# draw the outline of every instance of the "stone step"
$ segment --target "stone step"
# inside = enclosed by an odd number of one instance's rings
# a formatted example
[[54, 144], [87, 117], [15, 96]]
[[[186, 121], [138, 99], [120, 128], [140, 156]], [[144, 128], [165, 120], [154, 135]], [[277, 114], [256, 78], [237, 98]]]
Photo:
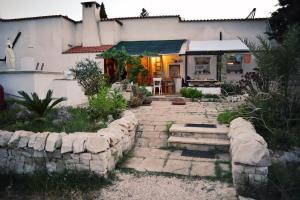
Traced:
[[226, 127], [222, 127], [218, 126], [215, 128], [194, 127], [186, 127], [185, 124], [173, 124], [170, 129], [171, 136], [180, 137], [193, 138], [198, 139], [203, 138], [222, 139], [228, 139], [228, 128]]
[[196, 150], [201, 151], [210, 151], [219, 150], [223, 152], [228, 152], [229, 150], [230, 143], [229, 140], [222, 139], [204, 138], [200, 138], [196, 139], [194, 138], [180, 137], [171, 136], [168, 140], [168, 146], [170, 147], [174, 147], [180, 149]]

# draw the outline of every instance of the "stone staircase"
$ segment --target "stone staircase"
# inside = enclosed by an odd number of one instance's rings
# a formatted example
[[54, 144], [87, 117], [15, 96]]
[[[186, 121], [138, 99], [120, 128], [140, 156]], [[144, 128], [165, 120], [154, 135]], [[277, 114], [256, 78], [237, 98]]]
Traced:
[[188, 126], [185, 124], [173, 124], [169, 130], [170, 136], [168, 139], [168, 147], [175, 147], [179, 149], [183, 149], [203, 151], [211, 151], [218, 150], [224, 152], [228, 152], [230, 144], [227, 134], [228, 134], [228, 127], [219, 126], [214, 124], [210, 124], [211, 127], [205, 127], [206, 123], [203, 127], [195, 126]]

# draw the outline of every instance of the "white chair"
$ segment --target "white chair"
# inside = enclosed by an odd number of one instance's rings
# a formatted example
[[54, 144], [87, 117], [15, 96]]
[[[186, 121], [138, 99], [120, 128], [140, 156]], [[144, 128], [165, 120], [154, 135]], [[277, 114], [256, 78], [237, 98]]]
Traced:
[[158, 88], [159, 92], [159, 95], [163, 94], [162, 93], [162, 78], [153, 78], [153, 94], [155, 95], [156, 88]]

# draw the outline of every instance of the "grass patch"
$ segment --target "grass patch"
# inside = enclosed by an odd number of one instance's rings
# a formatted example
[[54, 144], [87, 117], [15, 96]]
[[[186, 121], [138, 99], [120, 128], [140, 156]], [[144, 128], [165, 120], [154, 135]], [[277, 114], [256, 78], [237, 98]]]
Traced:
[[178, 150], [182, 150], [180, 148], [171, 146], [163, 146], [165, 147], [161, 147], [158, 149], [170, 151], [173, 152]]
[[171, 135], [170, 129], [171, 127], [174, 123], [175, 122], [168, 122], [166, 125], [165, 131], [164, 131], [168, 136], [169, 138]]
[[[216, 180], [220, 180], [219, 181], [228, 183], [232, 184], [233, 182], [231, 169], [231, 165], [230, 162], [219, 161], [215, 161], [215, 176]], [[229, 169], [229, 171], [223, 170], [221, 166], [223, 164], [224, 164], [228, 165]]]
[[237, 111], [225, 110], [224, 112], [219, 114], [217, 118], [218, 121], [223, 124], [230, 124], [231, 121], [236, 118], [240, 116], [240, 113]]
[[42, 172], [35, 173], [31, 175], [18, 175], [14, 174], [0, 175], [0, 198], [2, 195], [5, 199], [9, 193], [14, 194], [20, 194], [20, 196], [27, 195], [40, 195], [51, 196], [53, 195], [59, 197], [71, 198], [73, 193], [80, 194], [84, 195], [84, 199], [87, 199], [87, 194], [92, 191], [98, 190], [111, 184], [117, 179], [114, 172], [108, 174], [108, 178], [103, 178], [89, 172], [72, 172], [66, 171], [63, 173], [57, 173], [49, 174]]
[[58, 111], [56, 109], [52, 110], [43, 120], [33, 120], [35, 119], [27, 120], [18, 120], [16, 116], [17, 110], [6, 110], [0, 111], [0, 129], [11, 131], [22, 130], [37, 132], [49, 131], [52, 132], [66, 132], [68, 133], [84, 131], [90, 132], [94, 132], [106, 126], [103, 124], [97, 124], [95, 120], [90, 119], [86, 108], [74, 108], [68, 107], [67, 110], [72, 115], [72, 119], [57, 125], [52, 123], [52, 122], [56, 117], [55, 113]]

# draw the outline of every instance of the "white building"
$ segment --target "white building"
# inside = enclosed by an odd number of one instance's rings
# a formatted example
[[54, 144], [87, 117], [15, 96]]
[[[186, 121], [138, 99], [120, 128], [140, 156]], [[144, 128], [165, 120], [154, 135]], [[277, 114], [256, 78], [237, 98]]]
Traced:
[[[16, 95], [19, 90], [31, 92], [35, 91], [42, 95], [50, 88], [58, 95], [65, 92], [57, 92], [65, 85], [64, 80], [59, 80], [66, 69], [74, 67], [76, 62], [88, 57], [97, 61], [103, 70], [108, 72], [109, 63], [96, 55], [114, 46], [119, 49], [123, 45], [130, 54], [139, 54], [143, 51], [151, 51], [157, 55], [142, 61], [152, 76], [175, 77], [189, 78], [200, 80], [212, 79], [226, 81], [239, 80], [242, 75], [253, 69], [255, 63], [247, 48], [240, 42], [238, 38], [247, 38], [255, 41], [257, 35], [263, 35], [267, 29], [267, 18], [243, 19], [186, 20], [182, 20], [180, 16], [159, 16], [100, 19], [99, 14], [100, 5], [96, 2], [83, 2], [82, 7], [83, 17], [82, 21], [75, 21], [65, 16], [58, 15], [16, 19], [0, 19], [0, 82], [8, 94]], [[13, 48], [16, 60], [16, 71], [7, 71], [5, 59], [5, 46], [8, 38], [14, 43]], [[218, 55], [225, 55], [223, 60], [225, 71], [217, 68]]]

